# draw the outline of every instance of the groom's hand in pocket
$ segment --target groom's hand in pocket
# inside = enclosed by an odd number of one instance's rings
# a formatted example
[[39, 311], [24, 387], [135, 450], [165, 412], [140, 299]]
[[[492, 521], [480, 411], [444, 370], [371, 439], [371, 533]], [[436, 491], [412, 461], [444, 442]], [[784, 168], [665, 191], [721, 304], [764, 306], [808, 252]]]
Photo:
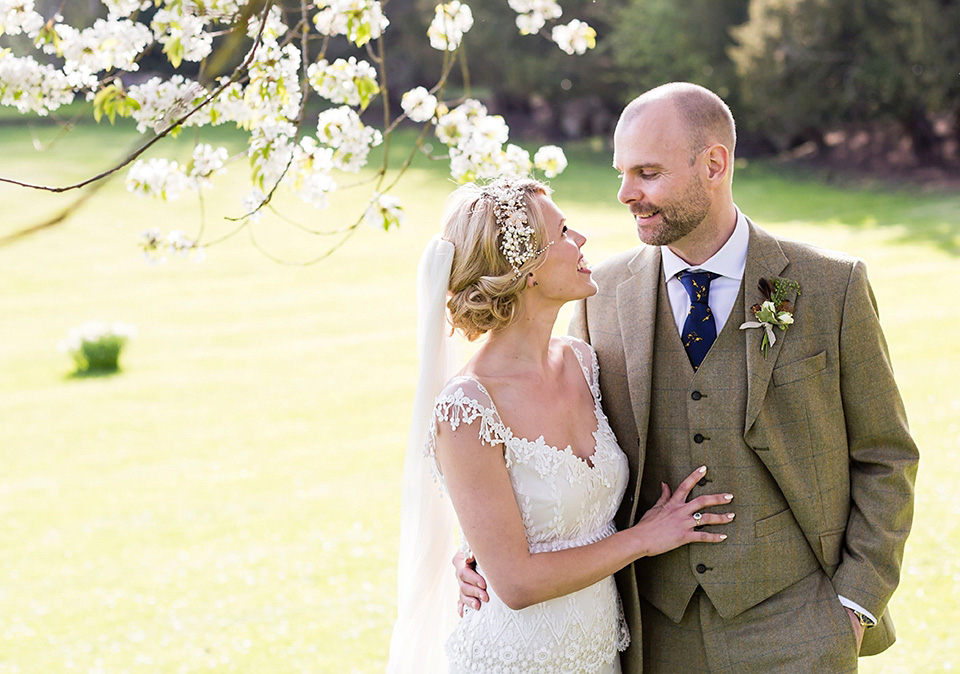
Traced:
[[459, 586], [458, 613], [462, 618], [464, 606], [469, 606], [475, 609], [479, 610], [482, 602], [490, 601], [486, 591], [486, 581], [476, 570], [476, 563], [473, 557], [466, 557], [459, 551], [452, 560]]

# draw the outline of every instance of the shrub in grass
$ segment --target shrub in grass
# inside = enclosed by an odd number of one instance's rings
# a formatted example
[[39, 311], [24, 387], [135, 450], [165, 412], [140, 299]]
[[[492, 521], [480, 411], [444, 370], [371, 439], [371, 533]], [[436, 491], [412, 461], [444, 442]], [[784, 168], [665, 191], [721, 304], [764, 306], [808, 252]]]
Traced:
[[98, 321], [89, 321], [81, 325], [73, 328], [69, 331], [66, 339], [60, 342], [60, 349], [72, 357], [76, 366], [76, 373], [82, 374], [91, 373], [114, 372], [119, 370], [119, 357], [128, 339], [136, 336], [137, 331], [134, 325], [117, 322], [110, 324]]

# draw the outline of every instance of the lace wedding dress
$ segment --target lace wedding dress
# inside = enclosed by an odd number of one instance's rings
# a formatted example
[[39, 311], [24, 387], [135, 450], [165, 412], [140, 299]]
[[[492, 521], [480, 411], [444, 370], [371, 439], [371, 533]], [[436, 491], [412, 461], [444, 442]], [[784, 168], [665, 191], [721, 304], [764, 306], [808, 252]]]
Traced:
[[[562, 450], [546, 444], [542, 435], [533, 441], [515, 436], [502, 421], [489, 394], [479, 381], [463, 376], [453, 378], [437, 398], [426, 447], [427, 455], [434, 455], [437, 423], [448, 423], [454, 431], [462, 424], [476, 427], [480, 440], [489, 445], [503, 445], [506, 465], [523, 521], [531, 553], [562, 550], [599, 541], [614, 533], [613, 517], [625, 491], [628, 467], [600, 405], [597, 359], [592, 347], [579, 340], [564, 338], [575, 352], [594, 398], [596, 423], [595, 450], [589, 463], [574, 454], [569, 446]], [[630, 642], [613, 576], [581, 590], [519, 610], [510, 610], [496, 594], [495, 588], [487, 586], [490, 600], [477, 611], [468, 607], [446, 645], [452, 671], [460, 674], [525, 673], [619, 673], [619, 654]], [[482, 560], [478, 560], [478, 570], [482, 573]]]

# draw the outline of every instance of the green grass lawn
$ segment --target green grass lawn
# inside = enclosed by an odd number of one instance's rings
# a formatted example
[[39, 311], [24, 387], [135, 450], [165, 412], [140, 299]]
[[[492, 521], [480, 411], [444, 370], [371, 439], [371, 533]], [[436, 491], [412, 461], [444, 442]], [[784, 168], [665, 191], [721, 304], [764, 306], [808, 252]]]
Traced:
[[[315, 266], [280, 265], [267, 259], [242, 235], [210, 249], [202, 265], [179, 260], [151, 267], [138, 255], [137, 236], [148, 226], [197, 232], [202, 212], [195, 196], [164, 204], [136, 199], [115, 179], [63, 224], [0, 249], [0, 674], [179, 672], [382, 672], [394, 613], [401, 464], [416, 370], [414, 276], [420, 248], [437, 229], [444, 199], [452, 187], [442, 166], [418, 162], [399, 186], [408, 218], [401, 230], [385, 233], [363, 228], [334, 256]], [[856, 254], [867, 260], [899, 382], [922, 454], [914, 532], [907, 547], [902, 584], [892, 603], [900, 641], [885, 654], [861, 661], [864, 672], [939, 672], [960, 668], [959, 608], [953, 598], [960, 575], [960, 506], [954, 495], [960, 472], [954, 459], [960, 446], [960, 320], [945, 292], [960, 269], [960, 197], [931, 192], [830, 187], [769, 164], [751, 162], [738, 170], [735, 192], [740, 207], [771, 231]], [[593, 263], [635, 243], [632, 223], [615, 200], [617, 180], [603, 145], [574, 148], [568, 172], [553, 181], [556, 200], [574, 227], [589, 236], [585, 254]], [[124, 129], [85, 128], [38, 154], [55, 130], [0, 126], [0, 175], [61, 184], [97, 171], [134, 140]], [[72, 362], [56, 348], [68, 329], [89, 319], [123, 320], [139, 327], [116, 376], [70, 377]], [[72, 199], [0, 185], [0, 238], [57, 211]], [[267, 217], [252, 230], [264, 249], [291, 262], [322, 254], [330, 239], [307, 234], [280, 219]], [[212, 238], [228, 231], [245, 189], [242, 161], [204, 199], [203, 220]], [[283, 213], [311, 227], [333, 227], [355, 218], [364, 190], [341, 193], [330, 211], [315, 211], [290, 199], [280, 202]], [[188, 157], [185, 137], [170, 152]]]

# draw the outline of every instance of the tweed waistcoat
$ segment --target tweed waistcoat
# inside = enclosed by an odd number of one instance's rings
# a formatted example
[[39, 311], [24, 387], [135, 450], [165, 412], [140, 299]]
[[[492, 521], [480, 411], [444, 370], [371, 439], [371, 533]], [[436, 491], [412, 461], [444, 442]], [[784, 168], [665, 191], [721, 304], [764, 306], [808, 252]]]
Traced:
[[747, 402], [745, 340], [737, 319], [744, 301], [742, 287], [730, 316], [696, 374], [692, 368], [677, 331], [661, 273], [657, 302], [650, 415], [644, 468], [639, 498], [641, 512], [655, 504], [664, 481], [673, 489], [698, 466], [706, 464], [709, 473], [691, 493], [691, 498], [706, 493], [734, 493], [733, 504], [712, 509], [718, 512], [735, 511], [735, 521], [713, 529], [729, 536], [722, 544], [690, 544], [658, 556], [639, 560], [636, 566], [639, 591], [650, 603], [677, 622], [699, 584], [723, 617], [731, 618], [812, 572], [819, 565], [779, 488], [755, 450], [743, 441], [743, 423]]

